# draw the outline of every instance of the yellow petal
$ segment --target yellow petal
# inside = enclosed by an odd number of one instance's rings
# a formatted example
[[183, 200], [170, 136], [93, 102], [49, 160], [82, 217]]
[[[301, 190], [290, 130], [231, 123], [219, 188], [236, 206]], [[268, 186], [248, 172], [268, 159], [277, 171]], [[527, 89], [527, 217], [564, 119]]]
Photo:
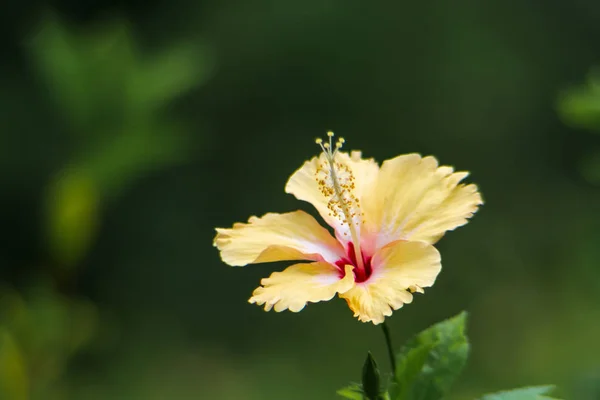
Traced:
[[378, 324], [383, 322], [386, 316], [390, 316], [393, 311], [412, 301], [413, 296], [409, 291], [417, 291], [422, 292], [422, 288], [432, 286], [441, 269], [441, 261], [439, 253], [433, 246], [424, 242], [413, 242], [399, 241], [390, 244], [377, 252], [374, 256], [372, 261], [373, 273], [367, 281], [357, 284], [347, 292], [340, 294], [347, 302], [354, 314], [360, 321]]
[[458, 183], [467, 176], [467, 172], [453, 172], [453, 168], [446, 166], [438, 167], [438, 161], [432, 156], [422, 158], [417, 154], [407, 154], [384, 162], [379, 172], [376, 189], [363, 200], [363, 209], [369, 232], [377, 236], [375, 248], [379, 248], [395, 240], [425, 241], [433, 244], [447, 231], [465, 224], [483, 202], [476, 186], [472, 184], [467, 185]]
[[[326, 207], [330, 199], [326, 197], [320, 192], [316, 177], [317, 169], [321, 164], [325, 163], [325, 157], [322, 153], [319, 157], [314, 157], [310, 160], [305, 162], [302, 167], [292, 174], [286, 185], [285, 189], [286, 193], [293, 194], [297, 199], [309, 202], [314, 206], [326, 222], [335, 229], [339, 236], [343, 236], [344, 228], [338, 219], [330, 215], [330, 210]], [[336, 153], [336, 161], [347, 165], [350, 169], [355, 179], [355, 184], [354, 195], [361, 201], [364, 194], [372, 191], [376, 182], [379, 167], [373, 159], [362, 159], [362, 155], [360, 151], [354, 151], [350, 154], [343, 152]]]
[[235, 223], [232, 229], [216, 228], [217, 234], [213, 243], [220, 251], [221, 257], [224, 262], [232, 266], [242, 266], [253, 263], [257, 263], [288, 260], [306, 260], [335, 262], [345, 255], [344, 251], [340, 243], [335, 240], [327, 230], [323, 227], [310, 215], [302, 211], [296, 211], [283, 214], [269, 213], [260, 218], [254, 216], [249, 219], [248, 223]]
[[353, 267], [348, 264], [345, 268], [345, 275], [341, 279], [339, 269], [326, 262], [317, 262], [306, 264], [295, 264], [280, 272], [275, 272], [268, 278], [262, 279], [261, 286], [255, 290], [248, 302], [259, 305], [264, 305], [265, 310], [269, 311], [273, 308], [277, 313], [288, 309], [293, 312], [300, 312], [308, 302], [313, 303], [330, 300], [338, 293], [344, 292], [351, 288], [354, 283]]

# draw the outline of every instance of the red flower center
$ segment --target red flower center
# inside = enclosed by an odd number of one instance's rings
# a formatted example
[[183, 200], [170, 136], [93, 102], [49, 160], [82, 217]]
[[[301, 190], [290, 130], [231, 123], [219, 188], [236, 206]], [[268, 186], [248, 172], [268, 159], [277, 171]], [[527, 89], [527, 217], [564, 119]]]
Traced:
[[363, 264], [363, 268], [359, 268], [356, 258], [354, 248], [354, 244], [350, 242], [347, 249], [347, 257], [342, 258], [334, 263], [339, 267], [340, 271], [340, 277], [343, 277], [345, 265], [354, 265], [355, 282], [360, 283], [365, 281], [371, 276], [372, 272], [371, 260], [372, 256], [365, 256], [364, 252], [362, 252]]

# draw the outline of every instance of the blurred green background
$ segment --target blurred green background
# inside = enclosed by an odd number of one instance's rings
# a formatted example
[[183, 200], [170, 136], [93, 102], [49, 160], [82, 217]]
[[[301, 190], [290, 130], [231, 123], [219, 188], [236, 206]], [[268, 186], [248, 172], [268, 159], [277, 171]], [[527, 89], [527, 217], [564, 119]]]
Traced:
[[115, 0], [30, 2], [6, 0], [0, 17], [0, 236], [0, 398], [9, 400], [184, 399], [329, 399], [350, 380], [358, 381], [366, 350], [371, 349], [387, 370], [381, 329], [356, 321], [342, 300], [308, 306], [302, 313], [267, 313], [245, 302], [261, 279], [286, 263], [232, 269], [221, 263], [212, 243], [215, 226], [227, 227], [252, 215], [311, 208], [282, 191], [288, 176], [318, 150], [313, 139], [330, 129], [346, 138], [348, 146], [380, 161], [409, 151], [436, 155], [441, 162], [472, 173], [469, 179], [479, 185], [487, 203], [470, 223], [439, 242], [444, 268], [435, 286], [389, 320], [397, 344], [428, 325], [465, 309], [470, 311], [471, 360], [455, 391], [457, 399], [471, 399], [483, 393], [522, 385], [556, 383], [565, 399], [600, 399], [600, 82], [593, 67], [600, 64], [600, 3], [591, 0], [555, 1], [484, 1], [371, 2], [347, 0], [266, 1]]

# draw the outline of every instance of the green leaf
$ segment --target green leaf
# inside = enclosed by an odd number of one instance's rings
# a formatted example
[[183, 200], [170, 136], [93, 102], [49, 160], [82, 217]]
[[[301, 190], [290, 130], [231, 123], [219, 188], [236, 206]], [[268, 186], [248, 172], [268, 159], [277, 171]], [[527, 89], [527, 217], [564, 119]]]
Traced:
[[401, 393], [402, 388], [399, 385], [395, 380], [397, 378], [393, 377], [391, 379], [395, 379], [389, 383], [387, 389], [387, 399], [394, 399], [403, 398], [399, 396], [403, 393]]
[[99, 195], [94, 181], [82, 171], [74, 169], [65, 169], [59, 173], [49, 186], [46, 200], [47, 215], [46, 230], [50, 253], [56, 262], [63, 268], [69, 269], [75, 266], [85, 255], [95, 236], [99, 209]]
[[418, 334], [404, 345], [397, 357], [397, 366], [395, 380], [397, 384], [391, 397], [392, 400], [438, 400], [445, 396], [464, 367], [468, 356], [469, 346], [465, 331], [467, 316], [465, 311], [454, 317], [436, 324]]
[[377, 364], [375, 360], [369, 351], [363, 366], [362, 377], [362, 384], [365, 395], [369, 400], [377, 400], [379, 396], [380, 390], [380, 375], [379, 370]]
[[29, 383], [24, 360], [20, 350], [10, 333], [6, 330], [2, 328], [0, 331], [0, 398], [4, 399], [21, 400], [28, 400], [28, 387]]
[[396, 383], [390, 387], [390, 392], [392, 399], [412, 399], [411, 394], [412, 386], [418, 379], [425, 365], [434, 346], [433, 344], [426, 345], [428, 344], [410, 349], [402, 359], [402, 363], [397, 365], [396, 376]]
[[165, 121], [144, 121], [132, 126], [126, 126], [122, 129], [97, 141], [94, 147], [79, 163], [80, 168], [88, 172], [96, 184], [101, 198], [109, 196], [114, 198], [120, 191], [137, 178], [147, 172], [171, 166], [184, 161], [189, 154], [190, 144], [189, 138], [186, 134], [185, 126], [173, 122]]
[[200, 46], [197, 42], [174, 44], [163, 51], [147, 54], [138, 45], [133, 30], [127, 21], [122, 19], [105, 20], [96, 25], [81, 27], [69, 26], [54, 15], [48, 15], [36, 30], [36, 34], [30, 43], [29, 52], [32, 63], [42, 82], [67, 118], [68, 122], [73, 124], [73, 131], [83, 135], [100, 137], [107, 136], [105, 131], [128, 122], [137, 124], [139, 119], [155, 119], [158, 112], [175, 99], [206, 80], [212, 71], [214, 63], [206, 46]]
[[65, 112], [69, 113], [69, 117], [79, 121], [87, 116], [92, 112], [94, 105], [90, 103], [90, 97], [86, 94], [89, 89], [86, 80], [84, 68], [81, 62], [81, 58], [77, 51], [75, 41], [61, 22], [53, 15], [48, 15], [39, 27], [29, 46], [31, 60], [38, 74], [45, 82], [50, 91]]
[[554, 389], [554, 386], [550, 385], [543, 386], [529, 387], [504, 391], [486, 395], [481, 398], [481, 400], [550, 400], [553, 399], [545, 395]]
[[126, 87], [129, 109], [135, 113], [151, 113], [204, 81], [211, 69], [212, 63], [208, 54], [204, 49], [199, 49], [197, 45], [181, 44], [152, 57], [144, 59], [143, 67], [137, 73], [132, 75]]
[[360, 384], [353, 384], [349, 386], [341, 389], [336, 392], [339, 395], [347, 399], [356, 400], [364, 400], [364, 393]]
[[589, 73], [585, 84], [567, 89], [559, 96], [557, 106], [559, 114], [565, 123], [575, 127], [596, 131], [600, 131], [600, 71], [596, 69]]
[[75, 128], [74, 132], [88, 135], [107, 120], [113, 120], [121, 113], [125, 105], [124, 86], [135, 72], [136, 62], [136, 53], [131, 31], [126, 21], [118, 20], [107, 21], [92, 28], [76, 28], [69, 26], [54, 15], [47, 15], [29, 46], [30, 57], [37, 72], [62, 111]]

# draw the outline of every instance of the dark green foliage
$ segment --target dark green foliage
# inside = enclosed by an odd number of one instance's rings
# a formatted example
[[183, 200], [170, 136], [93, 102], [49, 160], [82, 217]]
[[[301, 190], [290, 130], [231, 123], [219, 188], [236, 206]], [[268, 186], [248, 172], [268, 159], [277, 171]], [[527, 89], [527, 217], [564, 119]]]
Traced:
[[466, 363], [469, 350], [469, 344], [465, 335], [465, 327], [468, 313], [463, 312], [457, 316], [436, 324], [420, 333], [406, 343], [397, 356], [397, 365], [396, 380], [398, 384], [398, 394], [392, 398], [396, 400], [435, 400], [443, 398], [461, 372]]
[[[437, 323], [416, 335], [405, 344], [397, 355], [396, 372], [385, 393], [381, 393], [379, 375], [379, 370], [370, 352], [363, 367], [363, 381], [362, 385], [355, 384], [340, 390], [338, 394], [345, 398], [357, 400], [363, 399], [402, 400], [440, 400], [446, 398], [453, 384], [461, 373], [466, 363], [469, 353], [469, 344], [466, 333], [467, 312], [462, 312], [456, 316], [441, 322]], [[554, 386], [539, 386], [518, 389], [485, 395], [481, 400], [552, 400], [546, 395]]]
[[554, 386], [550, 385], [543, 386], [529, 387], [516, 389], [489, 394], [482, 397], [481, 400], [551, 400], [551, 398], [545, 395], [554, 389]]
[[352, 384], [348, 386], [337, 391], [337, 394], [344, 398], [354, 400], [364, 400], [365, 396], [363, 389], [362, 390], [362, 385], [358, 384]]

